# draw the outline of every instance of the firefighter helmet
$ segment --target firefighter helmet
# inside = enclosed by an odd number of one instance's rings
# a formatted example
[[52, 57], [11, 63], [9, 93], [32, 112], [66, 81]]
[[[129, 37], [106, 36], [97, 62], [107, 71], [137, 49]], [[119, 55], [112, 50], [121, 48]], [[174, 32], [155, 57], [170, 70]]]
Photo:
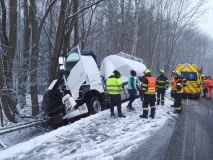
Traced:
[[175, 73], [176, 75], [181, 76], [181, 72], [176, 70]]
[[147, 75], [151, 73], [151, 70], [147, 69], [144, 71], [145, 76], [146, 75]]
[[165, 70], [164, 69], [160, 69], [160, 72], [161, 74], [165, 74]]

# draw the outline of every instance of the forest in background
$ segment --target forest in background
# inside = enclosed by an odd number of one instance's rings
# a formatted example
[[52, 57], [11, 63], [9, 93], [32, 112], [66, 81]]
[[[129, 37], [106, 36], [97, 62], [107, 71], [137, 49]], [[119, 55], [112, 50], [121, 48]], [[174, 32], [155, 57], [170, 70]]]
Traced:
[[207, 9], [206, 0], [0, 0], [0, 92], [1, 102], [5, 113], [9, 116], [12, 121], [15, 117], [14, 114], [20, 109], [25, 107], [26, 103], [25, 99], [27, 94], [31, 94], [32, 104], [32, 116], [38, 115], [40, 110], [38, 102], [38, 94], [43, 94], [51, 81], [55, 78], [58, 60], [59, 55], [66, 55], [74, 46], [79, 45], [82, 50], [92, 51], [97, 55], [98, 64], [100, 64], [101, 60], [108, 55], [123, 52], [142, 58], [146, 66], [150, 68], [156, 74], [159, 69], [164, 68], [169, 76], [177, 63], [194, 63], [203, 68], [205, 72], [213, 75], [211, 69], [213, 65], [211, 61], [213, 57], [212, 48], [213, 40], [198, 28], [197, 23]]

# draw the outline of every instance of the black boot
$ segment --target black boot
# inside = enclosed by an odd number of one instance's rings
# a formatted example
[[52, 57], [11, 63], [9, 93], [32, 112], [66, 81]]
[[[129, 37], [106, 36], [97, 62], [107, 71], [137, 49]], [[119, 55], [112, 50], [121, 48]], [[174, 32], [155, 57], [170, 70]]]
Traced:
[[114, 117], [115, 117], [114, 110], [114, 106], [110, 106], [111, 116]]
[[143, 114], [138, 117], [142, 118], [148, 118], [148, 110], [143, 110]]
[[115, 114], [113, 113], [110, 114], [112, 115], [110, 116], [115, 117]]
[[118, 117], [122, 117], [125, 118], [126, 116], [124, 114], [120, 113], [119, 112]]
[[128, 105], [127, 108], [129, 111], [134, 111], [135, 109], [130, 105]]
[[148, 116], [143, 114], [138, 117], [142, 118], [146, 118], [147, 120]]
[[155, 115], [155, 108], [151, 108], [151, 112], [150, 117], [154, 119]]

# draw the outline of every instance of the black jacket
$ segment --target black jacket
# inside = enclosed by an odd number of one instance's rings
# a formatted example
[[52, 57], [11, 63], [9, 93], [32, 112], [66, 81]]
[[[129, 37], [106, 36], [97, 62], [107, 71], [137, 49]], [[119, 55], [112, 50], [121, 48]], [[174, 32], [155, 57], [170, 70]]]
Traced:
[[156, 85], [157, 89], [168, 89], [169, 83], [168, 79], [165, 75], [161, 75], [157, 77]]

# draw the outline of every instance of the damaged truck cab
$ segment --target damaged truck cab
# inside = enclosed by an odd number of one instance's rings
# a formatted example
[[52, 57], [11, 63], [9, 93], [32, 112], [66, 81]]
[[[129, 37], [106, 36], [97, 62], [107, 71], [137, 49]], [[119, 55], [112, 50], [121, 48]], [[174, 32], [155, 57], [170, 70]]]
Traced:
[[[51, 124], [58, 124], [64, 121], [69, 120], [75, 117], [88, 114], [94, 114], [101, 111], [109, 106], [109, 100], [105, 91], [105, 86], [104, 82], [107, 77], [101, 73], [97, 65], [95, 55], [92, 53], [81, 53], [79, 47], [76, 47], [68, 53], [66, 57], [60, 57], [59, 60], [57, 79], [53, 80], [49, 86], [43, 98], [42, 107], [44, 114], [49, 120]], [[126, 84], [124, 87], [125, 91], [122, 96], [122, 100], [127, 100], [129, 97]], [[144, 67], [140, 68], [142, 74]], [[130, 72], [131, 67], [125, 72]], [[134, 62], [138, 64], [144, 65], [142, 63]], [[132, 59], [128, 61], [133, 61]], [[106, 68], [103, 70], [107, 70]], [[135, 67], [138, 68], [138, 66]]]

